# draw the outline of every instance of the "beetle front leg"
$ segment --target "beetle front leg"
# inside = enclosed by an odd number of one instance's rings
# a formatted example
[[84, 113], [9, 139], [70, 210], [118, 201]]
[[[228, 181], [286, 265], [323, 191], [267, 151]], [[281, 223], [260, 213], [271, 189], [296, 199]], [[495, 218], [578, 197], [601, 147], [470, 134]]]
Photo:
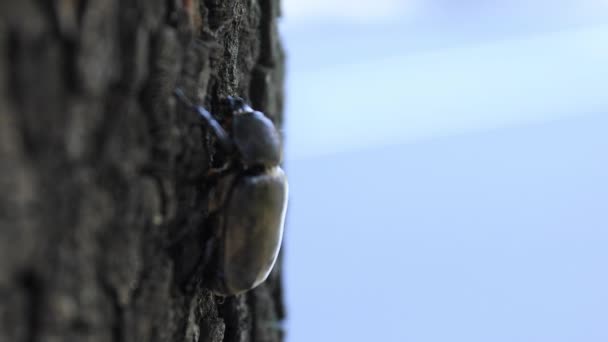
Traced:
[[193, 104], [180, 88], [174, 88], [174, 94], [181, 102], [187, 106], [201, 117], [206, 123], [208, 127], [212, 130], [219, 142], [225, 152], [230, 153], [234, 150], [234, 147], [231, 139], [227, 133], [218, 121], [202, 106]]
[[220, 167], [214, 168], [210, 168], [207, 172], [206, 174], [207, 178], [217, 178], [217, 177], [225, 175], [229, 169], [234, 165], [231, 161], [227, 161]]

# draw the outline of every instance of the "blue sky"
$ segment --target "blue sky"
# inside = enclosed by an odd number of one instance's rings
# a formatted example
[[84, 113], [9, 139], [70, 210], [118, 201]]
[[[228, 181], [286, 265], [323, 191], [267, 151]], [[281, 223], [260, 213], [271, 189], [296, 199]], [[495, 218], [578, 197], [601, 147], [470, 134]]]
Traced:
[[[356, 2], [358, 6], [345, 6], [342, 1], [317, 2], [307, 5], [285, 1], [283, 33], [288, 55], [287, 142], [289, 158], [297, 158], [375, 145], [387, 145], [435, 136], [516, 123], [543, 120], [570, 115], [580, 115], [602, 109], [606, 102], [602, 90], [608, 71], [604, 65], [608, 55], [608, 13], [607, 1], [560, 1], [549, 3], [515, 1], [491, 2], [468, 1], [458, 7], [449, 1], [413, 1], [409, 10], [403, 1], [383, 0], [376, 2]], [[377, 4], [381, 10], [371, 11], [372, 18], [364, 19], [365, 8]], [[337, 21], [331, 23], [331, 16], [320, 15], [324, 6], [331, 9]], [[368, 122], [373, 119], [378, 129], [369, 130]], [[352, 7], [351, 11], [337, 15], [339, 9]], [[315, 138], [312, 142], [306, 134], [315, 130]]]
[[608, 283], [604, 265], [608, 264], [608, 134], [608, 20], [608, 1], [456, 1], [442, 0], [310, 1], [286, 0], [283, 7], [282, 35], [288, 54], [286, 163], [291, 189], [285, 249], [287, 302], [290, 315], [286, 325], [288, 341], [401, 341], [428, 342], [570, 341], [601, 342], [608, 340]]
[[288, 166], [291, 194], [285, 249], [287, 306], [288, 310], [287, 341], [403, 341], [426, 342], [603, 342], [608, 340], [608, 277], [605, 270], [608, 259], [608, 160], [607, 115], [590, 116], [466, 134], [389, 147], [358, 150], [322, 157], [292, 161]]

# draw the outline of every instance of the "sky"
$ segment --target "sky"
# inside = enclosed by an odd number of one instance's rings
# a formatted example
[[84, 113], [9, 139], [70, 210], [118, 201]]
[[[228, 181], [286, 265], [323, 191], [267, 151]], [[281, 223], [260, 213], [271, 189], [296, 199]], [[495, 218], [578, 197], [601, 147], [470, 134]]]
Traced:
[[[453, 5], [454, 1], [408, 1], [381, 0], [372, 2], [354, 1], [352, 6], [345, 6], [343, 1], [314, 2], [284, 1], [282, 29], [288, 57], [287, 136], [288, 159], [335, 152], [372, 145], [386, 145], [457, 132], [570, 115], [582, 115], [606, 104], [601, 89], [608, 72], [603, 65], [608, 56], [608, 14], [600, 16], [597, 11], [608, 13], [608, 1], [556, 1], [550, 6], [545, 2], [511, 1], [495, 2], [466, 1], [460, 6]], [[368, 123], [372, 116], [377, 126], [383, 129], [381, 134], [370, 132]], [[310, 130], [315, 130], [315, 140], [311, 142], [307, 135]], [[361, 19], [365, 13], [370, 13], [371, 18]], [[331, 21], [332, 16], [338, 18], [336, 23]], [[322, 16], [324, 6], [329, 10]], [[338, 124], [344, 129], [335, 130]]]
[[607, 116], [599, 115], [465, 134], [384, 148], [358, 150], [307, 160], [298, 160], [288, 164], [291, 198], [284, 249], [288, 319], [286, 326], [287, 341], [298, 341], [529, 342], [608, 342], [608, 276], [605, 271], [608, 260], [608, 159]]
[[287, 52], [286, 167], [290, 182], [290, 202], [284, 247], [288, 317], [285, 327], [288, 341], [464, 341], [572, 341], [599, 342], [608, 341], [608, 278], [604, 269], [608, 259], [608, 156], [608, 97], [604, 94], [608, 86], [608, 2], [579, 0], [533, 1], [465, 1], [443, 0], [310, 1], [284, 0], [280, 29]]

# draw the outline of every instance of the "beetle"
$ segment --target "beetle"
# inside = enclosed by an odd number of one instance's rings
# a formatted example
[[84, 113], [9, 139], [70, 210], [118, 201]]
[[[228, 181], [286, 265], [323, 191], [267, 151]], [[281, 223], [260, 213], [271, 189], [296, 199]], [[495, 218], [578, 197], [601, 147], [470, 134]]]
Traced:
[[193, 104], [178, 87], [173, 93], [177, 98], [202, 118], [228, 156], [228, 160], [225, 166], [214, 171], [219, 174], [219, 179], [210, 191], [207, 213], [214, 218], [212, 227], [213, 235], [212, 251], [204, 268], [210, 268], [210, 279], [206, 281], [206, 286], [216, 294], [222, 296], [239, 294], [254, 288], [266, 280], [276, 261], [281, 245], [288, 199], [288, 185], [287, 178], [280, 165], [282, 157], [281, 138], [273, 122], [262, 113], [254, 110], [239, 97], [227, 97], [225, 101], [229, 112], [229, 121], [226, 130], [212, 114], [201, 106]]

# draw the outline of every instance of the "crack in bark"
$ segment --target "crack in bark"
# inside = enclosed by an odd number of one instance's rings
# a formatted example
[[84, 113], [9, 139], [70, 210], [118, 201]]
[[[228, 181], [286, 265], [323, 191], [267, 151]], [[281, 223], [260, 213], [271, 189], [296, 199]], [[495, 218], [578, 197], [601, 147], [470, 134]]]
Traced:
[[41, 308], [43, 304], [43, 284], [39, 278], [35, 275], [33, 271], [29, 271], [20, 276], [20, 280], [21, 286], [25, 292], [26, 304], [27, 307], [26, 312], [28, 316], [26, 325], [27, 337], [27, 342], [37, 342], [39, 336], [38, 334], [41, 327], [41, 315], [42, 313]]

